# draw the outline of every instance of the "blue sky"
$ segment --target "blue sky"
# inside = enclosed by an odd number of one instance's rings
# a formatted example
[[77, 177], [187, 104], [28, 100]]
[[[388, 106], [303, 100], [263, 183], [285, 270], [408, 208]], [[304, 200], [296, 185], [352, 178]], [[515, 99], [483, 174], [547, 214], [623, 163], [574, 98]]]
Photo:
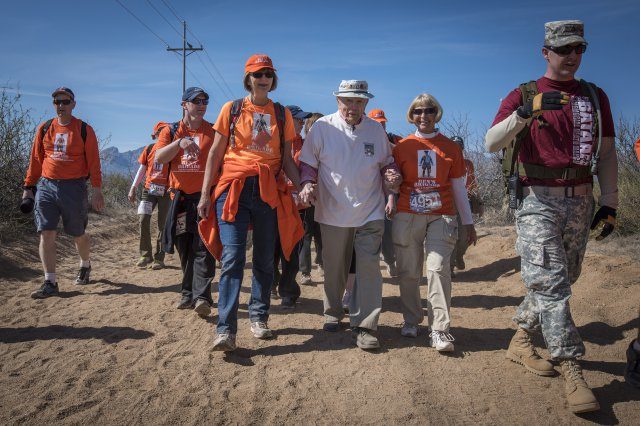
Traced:
[[[193, 31], [187, 38], [196, 47], [200, 39], [209, 56], [198, 52], [188, 57], [187, 85], [201, 85], [214, 97], [205, 118], [215, 122], [221, 103], [245, 95], [242, 84], [244, 62], [252, 53], [269, 53], [278, 71], [279, 87], [271, 96], [284, 104], [299, 104], [304, 110], [331, 113], [337, 108], [332, 93], [342, 79], [366, 79], [375, 95], [368, 108], [383, 108], [390, 120], [388, 129], [404, 135], [414, 129], [404, 119], [409, 102], [419, 93], [430, 92], [442, 103], [446, 116], [468, 115], [472, 129], [480, 134], [491, 122], [501, 99], [519, 83], [542, 76], [546, 66], [540, 53], [544, 21], [563, 19], [583, 19], [589, 44], [578, 75], [601, 86], [609, 95], [615, 116], [640, 117], [640, 105], [637, 101], [640, 64], [640, 4], [637, 0], [504, 2], [490, 1], [352, 1], [266, 1], [165, 0]], [[0, 85], [21, 90], [24, 105], [31, 108], [35, 117], [42, 120], [53, 115], [50, 92], [62, 84], [74, 89], [77, 99], [75, 115], [92, 124], [101, 138], [111, 135], [110, 145], [125, 151], [148, 143], [152, 125], [159, 120], [174, 121], [180, 118], [181, 62], [176, 55], [166, 51], [166, 45], [125, 11], [115, 0], [39, 1], [3, 2], [3, 23], [0, 27]], [[179, 21], [161, 0], [120, 0], [170, 46], [181, 46]], [[169, 26], [149, 2], [170, 22]], [[211, 61], [225, 79], [220, 79]]]

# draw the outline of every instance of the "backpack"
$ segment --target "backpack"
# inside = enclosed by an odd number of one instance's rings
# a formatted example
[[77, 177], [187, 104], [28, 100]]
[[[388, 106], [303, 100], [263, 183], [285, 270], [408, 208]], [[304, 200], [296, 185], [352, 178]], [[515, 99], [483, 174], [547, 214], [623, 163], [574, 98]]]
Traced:
[[[580, 166], [564, 168], [550, 168], [539, 165], [519, 162], [518, 157], [520, 145], [529, 132], [529, 124], [525, 126], [507, 146], [503, 149], [502, 170], [506, 183], [510, 177], [515, 175], [540, 179], [576, 179], [588, 177], [596, 174], [602, 135], [600, 105], [596, 85], [579, 79], [583, 95], [586, 93], [595, 110], [593, 133], [598, 135], [596, 150], [592, 153], [591, 167]], [[519, 88], [521, 92], [523, 105], [529, 102], [539, 93], [535, 81], [520, 84]], [[537, 120], [539, 128], [548, 125], [542, 118], [542, 116], [538, 116]]]
[[[169, 127], [170, 131], [170, 138], [173, 143], [176, 133], [180, 125], [180, 121], [177, 122], [170, 123], [166, 122], [158, 122], [154, 128], [157, 128], [157, 130], [152, 136], [153, 139], [156, 139], [160, 133], [165, 127]], [[149, 144], [146, 148], [147, 152], [146, 151], [147, 157], [155, 144], [155, 141], [153, 144]], [[170, 175], [171, 169], [171, 160], [167, 164], [167, 177], [171, 176]]]
[[[236, 147], [235, 140], [235, 130], [236, 124], [241, 114], [244, 100], [243, 98], [233, 101], [230, 113], [229, 126], [229, 143], [232, 149]], [[286, 117], [285, 108], [278, 102], [273, 102], [274, 106], [275, 116], [280, 138], [280, 148], [281, 160], [284, 155], [284, 143], [285, 115]], [[281, 168], [282, 166], [282, 160], [281, 162]]]
[[[42, 141], [45, 135], [48, 131], [54, 119], [48, 119], [41, 128], [40, 134], [40, 138]], [[87, 131], [87, 123], [81, 120], [81, 137], [84, 143], [86, 144]]]

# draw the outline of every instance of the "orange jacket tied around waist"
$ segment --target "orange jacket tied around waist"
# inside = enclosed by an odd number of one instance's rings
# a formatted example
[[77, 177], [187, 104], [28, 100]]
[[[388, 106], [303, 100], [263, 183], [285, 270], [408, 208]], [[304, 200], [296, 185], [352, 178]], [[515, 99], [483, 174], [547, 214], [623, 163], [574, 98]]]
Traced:
[[288, 261], [293, 248], [304, 235], [303, 225], [289, 188], [288, 188], [281, 176], [277, 181], [269, 166], [261, 163], [243, 164], [225, 162], [222, 174], [211, 197], [211, 211], [208, 218], [201, 219], [198, 226], [200, 235], [207, 248], [217, 260], [221, 260], [222, 248], [215, 208], [217, 198], [229, 187], [229, 192], [226, 199], [221, 217], [224, 221], [231, 222], [235, 221], [240, 195], [247, 177], [258, 175], [261, 199], [271, 207], [277, 209], [278, 230], [283, 253]]

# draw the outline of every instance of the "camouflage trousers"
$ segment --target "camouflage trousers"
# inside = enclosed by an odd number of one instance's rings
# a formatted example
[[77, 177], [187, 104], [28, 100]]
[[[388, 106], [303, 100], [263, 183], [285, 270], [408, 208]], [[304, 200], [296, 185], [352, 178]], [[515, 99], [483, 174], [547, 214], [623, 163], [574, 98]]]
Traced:
[[517, 241], [516, 250], [521, 257], [521, 275], [527, 290], [527, 294], [517, 310], [514, 320], [518, 326], [530, 331], [541, 331], [551, 356], [556, 359], [584, 356], [585, 348], [571, 315], [569, 301], [571, 294], [571, 286], [579, 277], [589, 235], [589, 228], [593, 211], [593, 198], [591, 194], [569, 198], [531, 193], [524, 198], [522, 205], [516, 212]]

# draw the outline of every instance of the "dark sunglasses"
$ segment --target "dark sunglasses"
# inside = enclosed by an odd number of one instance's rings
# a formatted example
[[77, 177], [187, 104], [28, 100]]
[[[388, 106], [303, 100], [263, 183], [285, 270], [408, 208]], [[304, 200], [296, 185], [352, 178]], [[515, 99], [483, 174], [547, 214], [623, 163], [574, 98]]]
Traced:
[[432, 114], [436, 114], [438, 110], [437, 109], [436, 107], [430, 107], [426, 108], [415, 108], [412, 113], [415, 115], [421, 115], [424, 113], [428, 115]]
[[194, 99], [190, 101], [190, 102], [196, 105], [207, 105], [209, 104], [209, 100], [207, 99]]
[[559, 55], [564, 56], [569, 55], [573, 50], [578, 54], [583, 54], [587, 48], [587, 44], [579, 44], [574, 46], [572, 45], [567, 45], [558, 47], [546, 46], [544, 47], [548, 49]]
[[263, 76], [269, 78], [273, 78], [275, 74], [271, 71], [258, 71], [260, 72], [255, 72], [251, 73], [252, 77], [259, 79], [263, 77]]
[[58, 106], [61, 105], [68, 105], [73, 101], [69, 99], [54, 99], [52, 103]]

